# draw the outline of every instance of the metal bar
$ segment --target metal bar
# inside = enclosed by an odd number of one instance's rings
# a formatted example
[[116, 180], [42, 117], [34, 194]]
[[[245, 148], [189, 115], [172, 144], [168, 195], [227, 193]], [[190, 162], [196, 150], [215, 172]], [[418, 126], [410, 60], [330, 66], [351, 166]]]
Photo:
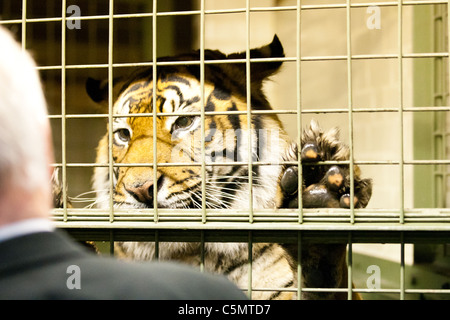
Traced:
[[252, 231], [248, 231], [248, 288], [247, 293], [249, 297], [249, 299], [252, 299], [252, 289], [253, 291], [252, 284], [252, 276], [253, 256], [253, 249], [252, 251], [253, 244]]
[[200, 233], [201, 240], [200, 243], [201, 247], [200, 248], [200, 271], [203, 272], [205, 271], [205, 237], [204, 230], [201, 230]]
[[[302, 100], [301, 91], [301, 27], [301, 0], [297, 0], [297, 5], [296, 30], [297, 34], [296, 41], [297, 46], [296, 49], [297, 58], [296, 63], [297, 71], [296, 69], [297, 96], [296, 94], [297, 104], [297, 131], [298, 147], [297, 151], [298, 167], [298, 188], [297, 186], [298, 194], [297, 192], [298, 200], [298, 222], [301, 223], [303, 222], [303, 202], [302, 198], [303, 180], [303, 175], [301, 153], [302, 122], [302, 107], [301, 98]], [[299, 289], [298, 295], [301, 296], [301, 289]], [[300, 281], [299, 284], [300, 287]]]
[[401, 258], [400, 265], [400, 300], [404, 300], [405, 298], [405, 251], [404, 234], [402, 231], [400, 234], [400, 260]]
[[300, 230], [297, 234], [297, 242], [298, 240], [297, 247], [297, 257], [298, 255], [297, 263], [297, 299], [300, 300], [302, 299], [302, 291], [304, 290], [302, 284], [302, 267], [301, 263], [302, 259], [302, 234]]
[[155, 221], [158, 221], [158, 210], [157, 195], [158, 167], [158, 163], [157, 142], [158, 138], [157, 133], [157, 92], [157, 83], [158, 79], [157, 74], [157, 12], [157, 0], [153, 0], [152, 15], [152, 57], [153, 63], [152, 67], [153, 85], [153, 91], [152, 102], [153, 106], [152, 110], [153, 130], [153, 182], [154, 186], [153, 191], [153, 201], [154, 217]]
[[67, 221], [67, 198], [68, 200], [66, 185], [67, 187], [67, 157], [66, 130], [66, 71], [65, 67], [66, 59], [66, 24], [65, 20], [66, 16], [66, 0], [62, 0], [62, 8], [61, 15], [62, 13], [61, 28], [61, 142], [62, 140], [61, 147], [62, 175], [62, 190], [64, 217], [64, 221]]
[[109, 233], [109, 254], [112, 256], [116, 255], [115, 254], [115, 250], [114, 241], [115, 243], [114, 236], [114, 230], [110, 230]]
[[[342, 108], [324, 109], [302, 109], [301, 114], [319, 114], [348, 113], [348, 108]], [[423, 112], [446, 111], [450, 111], [450, 106], [433, 106], [429, 107], [424, 107], [404, 108], [402, 112]], [[386, 108], [382, 107], [378, 108], [359, 108], [353, 107], [353, 113], [374, 113], [389, 112], [398, 113], [398, 107]], [[299, 115], [297, 110], [252, 110], [253, 115], [291, 114]], [[84, 118], [108, 118], [109, 114], [66, 114], [67, 119], [71, 118], [75, 119]], [[205, 111], [205, 116], [224, 115], [246, 115], [247, 111], [230, 111], [226, 112], [222, 111]], [[166, 113], [157, 112], [156, 116], [163, 116], [167, 117], [172, 116], [182, 116], [188, 114], [192, 116], [200, 116], [202, 112], [196, 112], [182, 113], [178, 112]], [[119, 115], [120, 114], [113, 115], [113, 118], [134, 117], [154, 117], [153, 113], [139, 113], [141, 114]], [[60, 119], [62, 115], [48, 115], [48, 119]]]
[[404, 136], [403, 129], [404, 131], [403, 106], [403, 5], [402, 0], [399, 0], [398, 3], [398, 63], [399, 89], [398, 97], [399, 111], [399, 135], [400, 139], [399, 154], [399, 168], [400, 190], [400, 223], [404, 223], [404, 202], [405, 194], [404, 175]]
[[[331, 243], [346, 243], [348, 236], [348, 230], [344, 231], [322, 230], [284, 230], [282, 233], [278, 231], [258, 229], [251, 225], [250, 226], [254, 228], [223, 228], [213, 228], [206, 224], [209, 228], [204, 228], [204, 224], [199, 228], [188, 230], [181, 230], [162, 225], [164, 228], [146, 228], [142, 227], [133, 229], [119, 226], [112, 228], [100, 229], [93, 223], [88, 222], [86, 225], [79, 224], [71, 227], [61, 227], [78, 239], [82, 240], [109, 241], [109, 231], [113, 228], [115, 235], [115, 241], [154, 241], [155, 230], [159, 232], [160, 241], [171, 242], [199, 242], [198, 236], [200, 230], [205, 230], [205, 241], [212, 242], [248, 242], [248, 231], [252, 231], [255, 243], [265, 243], [269, 242], [288, 243], [295, 243], [298, 231], [302, 231], [303, 243], [320, 243], [324, 244]], [[353, 243], [399, 243], [398, 231], [352, 230], [353, 238]], [[448, 231], [414, 231], [410, 231], [405, 231], [405, 241], [409, 243], [441, 243], [450, 241]], [[343, 288], [346, 293], [348, 288]], [[55, 222], [58, 227], [60, 226]]]
[[21, 42], [22, 50], [26, 50], [26, 26], [27, 4], [27, 0], [22, 0], [22, 18], [21, 20], [17, 20], [21, 23], [22, 30], [21, 31]]
[[108, 127], [109, 131], [108, 138], [108, 146], [109, 182], [109, 198], [110, 220], [111, 224], [114, 220], [114, 201], [113, 197], [114, 193], [114, 169], [113, 162], [114, 164], [113, 155], [113, 116], [113, 64], [113, 22], [114, 4], [114, 0], [109, 0], [109, 9], [108, 32], [108, 116]]
[[[287, 11], [293, 11], [297, 10], [297, 6], [270, 6], [266, 7], [251, 7], [249, 12], [264, 12]], [[312, 5], [302, 5], [300, 9], [304, 10], [333, 9], [345, 9], [347, 4], [314, 4]], [[370, 6], [389, 7], [393, 7], [397, 6], [396, 2], [388, 1], [381, 2], [361, 3], [353, 3], [349, 6], [352, 8], [362, 8]], [[404, 1], [402, 6], [414, 6], [440, 4], [447, 4], [448, 0], [419, 0], [417, 1]], [[195, 15], [199, 15], [203, 12], [201, 10], [187, 10], [185, 11], [178, 11], [158, 12], [157, 16], [174, 16]], [[245, 13], [247, 8], [234, 8], [232, 9], [224, 9], [204, 10], [203, 13], [210, 15], [216, 14], [239, 13]], [[129, 14], [115, 14], [111, 17], [117, 19], [145, 18], [154, 16], [150, 13], [131, 13]], [[109, 15], [96, 15], [92, 16], [67, 17], [67, 20], [105, 20], [109, 19]], [[55, 22], [63, 20], [59, 17], [52, 17], [48, 18], [32, 18], [24, 20], [26, 23], [49, 22]], [[13, 24], [22, 23], [22, 19], [11, 19], [0, 21], [0, 24]]]
[[[443, 100], [443, 104], [450, 104], [450, 59], [449, 57], [447, 60], [447, 68], [445, 69], [447, 73], [443, 75], [444, 81], [447, 81], [444, 92], [445, 92], [445, 97]], [[445, 196], [444, 205], [448, 207], [450, 203], [448, 194], [450, 193], [450, 186], [448, 181], [450, 181], [450, 168], [445, 168], [444, 184]], [[443, 33], [446, 31], [446, 37], [447, 41], [443, 41], [447, 44], [447, 50], [450, 58], [450, 44], [448, 44], [450, 40], [450, 3], [447, 3], [446, 20], [444, 14], [443, 20], [445, 20], [447, 24], [447, 30], [443, 31]], [[450, 129], [446, 127], [446, 133], [444, 137], [444, 145], [447, 146], [450, 139]], [[450, 156], [449, 151], [446, 151], [446, 156], [448, 157]], [[447, 120], [450, 117], [447, 115]], [[444, 48], [445, 50], [445, 43]]]
[[[444, 208], [430, 209], [424, 208], [413, 209], [405, 210], [405, 222], [436, 221], [440, 220], [444, 221], [450, 218], [450, 208]], [[396, 221], [400, 214], [399, 210], [387, 209], [366, 209], [355, 209], [355, 222], [371, 219], [375, 222], [387, 222]], [[270, 218], [270, 222], [277, 222], [284, 221], [283, 219], [288, 218], [293, 222], [297, 222], [298, 213], [296, 208], [288, 209], [275, 209], [267, 208], [265, 209], [255, 209], [254, 214], [255, 218], [262, 217]], [[313, 209], [306, 208], [304, 211], [305, 218], [319, 220], [323, 218], [345, 218], [350, 216], [350, 210], [342, 208], [336, 209], [319, 208]], [[241, 209], [206, 209], [208, 216], [213, 217], [215, 213], [219, 217], [239, 217], [246, 218], [248, 211], [243, 208]], [[191, 215], [196, 215], [202, 212], [201, 209], [160, 209], [162, 217], [173, 213], [174, 216], [182, 219]], [[110, 211], [104, 209], [78, 208], [68, 208], [68, 214], [78, 216], [98, 214], [105, 215]], [[154, 210], [150, 209], [121, 209], [117, 208], [117, 216], [129, 214], [131, 216], [141, 216], [152, 217], [148, 214]], [[65, 210], [61, 208], [51, 211], [56, 215], [61, 215]], [[348, 220], [342, 219], [344, 221], [348, 222]]]
[[[252, 126], [252, 114], [251, 105], [252, 101], [251, 96], [251, 78], [250, 45], [250, 0], [246, 0], [246, 13], [245, 11], [246, 19], [246, 92], [247, 114], [247, 123], [248, 145], [248, 174], [249, 210], [249, 222], [252, 223], [253, 221], [253, 163], [252, 138], [253, 131]], [[256, 134], [258, 134], [256, 127], [255, 129]]]
[[206, 163], [205, 146], [205, 0], [201, 0], [200, 27], [200, 76], [201, 94], [200, 98], [201, 110], [201, 139], [202, 143], [201, 148], [201, 174], [202, 182], [201, 186], [202, 194], [202, 222], [206, 224], [206, 168], [205, 161]]
[[[291, 217], [281, 217], [274, 219], [270, 217], [259, 216], [255, 218], [254, 223], [270, 229], [270, 224], [274, 224], [271, 229], [278, 230], [282, 230], [285, 228], [291, 228], [296, 221]], [[310, 225], [321, 223], [326, 223], [327, 231], [333, 226], [339, 226], [346, 227], [349, 220], [349, 216], [343, 218], [335, 217], [308, 218], [304, 221]], [[121, 215], [115, 219], [123, 225], [129, 223], [130, 227], [141, 226], [145, 226], [145, 223], [157, 224], [151, 218], [137, 215]], [[190, 214], [181, 218], [175, 215], [166, 214], [161, 216], [158, 222], [175, 223], [179, 222], [194, 223], [190, 227], [194, 226], [201, 221], [201, 215]], [[246, 222], [246, 217], [226, 216], [221, 217], [213, 216], [208, 213], [207, 217], [210, 223], [216, 223], [218, 228], [220, 224], [229, 223], [234, 224], [236, 228], [244, 226]], [[431, 219], [420, 219], [408, 221], [408, 225], [413, 226], [417, 225], [419, 229], [428, 223], [430, 226], [430, 230], [444, 230], [438, 225], [450, 222], [450, 218]], [[388, 224], [395, 228], [395, 220], [386, 218], [378, 220], [360, 218], [357, 222], [360, 229], [364, 229], [364, 224], [372, 223], [374, 228], [381, 226], [380, 231]], [[74, 222], [81, 221], [106, 221], [108, 216], [98, 214], [92, 215], [68, 216], [67, 226]], [[55, 222], [63, 220], [56, 215], [54, 217]], [[175, 224], [173, 228], [178, 228]], [[410, 230], [410, 228], [405, 229]]]
[[[450, 160], [406, 160], [402, 163], [405, 165], [450, 165]], [[376, 161], [354, 161], [354, 165], [397, 165], [401, 163], [398, 161], [382, 160]], [[185, 162], [180, 163], [176, 162], [171, 163], [157, 163], [158, 167], [176, 167], [180, 166], [184, 167], [189, 166], [201, 166], [201, 162], [195, 162], [191, 163]], [[254, 166], [267, 165], [298, 165], [298, 161], [287, 161], [273, 162], [255, 161], [251, 164]], [[108, 167], [109, 163], [67, 163], [65, 167]], [[314, 164], [303, 163], [302, 166], [319, 165], [347, 165], [351, 162], [347, 160], [337, 161], [321, 161]], [[206, 166], [223, 166], [246, 165], [248, 162], [239, 161], [234, 162], [206, 162]], [[117, 163], [112, 165], [115, 167], [153, 167], [153, 163]], [[60, 163], [55, 163], [51, 166], [57, 167], [61, 167], [64, 165]]]
[[[450, 294], [450, 290], [446, 289], [405, 289], [405, 293], [420, 293], [439, 294]], [[364, 289], [360, 288], [362, 289], [356, 289], [352, 290], [355, 292], [362, 293], [393, 293], [400, 294], [401, 290], [399, 289]]]
[[[450, 208], [415, 208], [413, 209], [405, 209], [405, 218], [424, 217], [434, 218], [439, 217], [445, 218], [450, 217]], [[401, 212], [397, 209], [387, 209], [365, 208], [363, 209], [355, 209], [355, 217], [360, 217], [369, 216], [381, 218], [392, 217], [397, 217]], [[349, 209], [341, 208], [304, 208], [305, 216], [309, 215], [313, 217], [315, 216], [320, 217], [320, 215], [338, 216], [344, 214], [348, 215], [350, 211]], [[281, 217], [284, 215], [293, 217], [297, 217], [297, 208], [287, 209], [282, 208], [280, 209], [265, 208], [263, 209], [255, 209], [255, 215], [259, 215], [267, 213], [272, 214], [276, 222], [276, 217]], [[211, 209], [207, 208], [207, 213], [232, 213], [245, 215], [248, 211], [246, 208], [238, 209]], [[189, 213], [195, 214], [201, 212], [201, 209], [175, 209], [161, 208], [161, 214], [171, 212], [177, 213], [178, 212], [184, 216]], [[93, 208], [68, 208], [68, 212], [71, 213], [81, 214], [84, 212], [88, 213], [103, 212], [108, 212], [108, 210]], [[150, 208], [146, 209], [135, 209], [131, 208], [123, 209], [117, 208], [117, 214], [130, 213], [143, 213], [147, 214], [154, 211]], [[61, 213], [64, 211], [61, 207], [52, 211], [56, 213]]]
[[[246, 86], [247, 120], [248, 144], [248, 170], [249, 206], [249, 223], [253, 224], [253, 187], [252, 142], [252, 136], [253, 132], [252, 128], [251, 97], [251, 78], [250, 45], [250, 0], [246, 0], [246, 10], [245, 14], [246, 18]], [[249, 261], [248, 270], [248, 294], [250, 299], [252, 299], [252, 285], [253, 247], [252, 231], [249, 231], [248, 237], [248, 257]], [[257, 129], [256, 127], [255, 130], [256, 134], [258, 134]]]
[[[450, 3], [447, 2], [447, 32], [446, 37], [447, 35], [447, 53], [450, 58], [450, 46], [448, 43], [450, 40]], [[450, 59], [447, 60], [447, 86], [446, 91], [447, 89], [447, 95], [450, 95], [450, 80], [448, 77], [450, 77]], [[446, 103], [449, 104], [450, 102], [449, 96], [447, 96], [447, 100]]]
[[353, 292], [352, 293], [353, 286], [352, 267], [353, 267], [352, 256], [353, 256], [352, 251], [352, 235], [350, 232], [348, 235], [348, 245], [347, 256], [348, 272], [348, 276], [347, 274], [348, 279], [347, 298], [348, 300], [352, 300]]
[[348, 111], [349, 141], [348, 146], [350, 151], [349, 156], [350, 164], [349, 162], [350, 180], [350, 205], [351, 215], [350, 222], [354, 223], [354, 169], [353, 141], [353, 92], [352, 88], [353, 84], [352, 77], [352, 60], [351, 55], [352, 51], [351, 36], [351, 0], [347, 0], [346, 12], [347, 26], [346, 32], [347, 50], [347, 87]]
[[[333, 56], [305, 56], [301, 57], [300, 61], [345, 61], [349, 57], [346, 55], [335, 55]], [[384, 59], [398, 59], [398, 54], [361, 54], [359, 55], [352, 55], [350, 59], [355, 60]], [[449, 57], [449, 52], [435, 52], [433, 53], [404, 53], [402, 57], [405, 58], [430, 58]], [[297, 62], [297, 57], [286, 57], [282, 58], [251, 58], [250, 63], [260, 63], [273, 61], [286, 62]], [[190, 65], [199, 65], [200, 61], [196, 60], [186, 61], [163, 61], [155, 63], [158, 66]], [[116, 68], [145, 67], [150, 67], [155, 64], [152, 62], [140, 62], [136, 63], [114, 63], [112, 67]], [[96, 68], [94, 69], [108, 68], [108, 64], [80, 64], [76, 65], [67, 65], [65, 69], [81, 69]], [[219, 60], [205, 60], [204, 64], [227, 64], [246, 63], [246, 59], [229, 59], [223, 60], [217, 59]], [[56, 70], [61, 69], [60, 65], [51, 65], [47, 66], [37, 66], [36, 70]]]
[[[433, 114], [434, 131], [433, 132], [432, 155], [434, 159], [445, 159], [446, 157], [445, 129], [446, 125], [446, 115], [437, 112]], [[433, 165], [433, 181], [431, 193], [434, 195], [433, 202], [434, 200], [433, 207], [445, 207], [445, 196], [446, 182], [444, 174], [445, 174], [445, 167], [438, 165]], [[446, 76], [443, 58], [434, 58], [434, 104], [437, 106], [445, 105], [444, 85]], [[442, 6], [435, 6], [433, 23], [435, 36], [433, 50], [440, 48], [441, 50], [445, 50], [444, 38], [444, 25], [443, 10]]]
[[159, 259], [159, 230], [156, 230], [155, 233], [155, 247], [154, 258], [157, 262]]
[[[450, 294], [450, 289], [406, 289], [404, 293], [421, 293], [442, 294]], [[401, 289], [365, 289], [361, 288], [359, 289], [353, 289], [353, 292], [362, 293], [400, 293]], [[306, 292], [318, 292], [343, 293], [348, 290], [345, 288], [304, 288], [303, 291]], [[276, 291], [295, 292], [296, 289], [290, 288], [277, 288], [253, 288], [252, 291]]]

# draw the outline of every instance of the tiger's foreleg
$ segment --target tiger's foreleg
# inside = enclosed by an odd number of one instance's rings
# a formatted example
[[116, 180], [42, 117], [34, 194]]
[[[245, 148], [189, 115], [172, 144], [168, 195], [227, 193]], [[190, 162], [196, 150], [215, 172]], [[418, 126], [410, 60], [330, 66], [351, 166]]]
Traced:
[[[348, 288], [348, 270], [346, 260], [346, 243], [341, 243], [324, 244], [320, 243], [311, 243], [303, 245], [301, 253], [302, 280], [304, 288]], [[346, 206], [348, 198], [347, 194], [340, 195], [338, 192], [334, 191], [334, 185], [330, 187], [323, 179], [322, 182], [308, 186], [303, 192], [302, 196], [304, 208], [337, 208]], [[302, 292], [302, 299], [332, 299], [343, 300], [348, 298], [347, 292]], [[287, 244], [285, 246], [293, 258], [298, 262], [298, 250], [297, 245]], [[338, 176], [342, 173], [331, 172], [334, 176], [333, 179], [345, 179]], [[361, 298], [359, 294], [353, 292], [352, 299], [360, 300]], [[296, 205], [296, 201], [291, 201], [292, 208]], [[323, 177], [328, 179], [331, 173]], [[292, 171], [289, 175], [295, 175]], [[329, 170], [335, 170], [334, 168]]]
[[[338, 160], [348, 160], [348, 148], [338, 140], [338, 133], [335, 129], [331, 132], [323, 133], [316, 123], [312, 123], [309, 129], [305, 131], [302, 141], [302, 148], [300, 152], [303, 164], [302, 169], [303, 174], [302, 189], [302, 208], [350, 208], [350, 170], [348, 165], [316, 165], [317, 161]], [[301, 253], [302, 280], [304, 288], [348, 288], [348, 269], [346, 261], [346, 243], [311, 243], [303, 245]], [[283, 207], [292, 208], [298, 207], [298, 169], [293, 166], [285, 169], [280, 181], [280, 186], [285, 195]], [[371, 179], [361, 179], [359, 169], [355, 165], [353, 177], [353, 204], [355, 208], [362, 208], [366, 206], [371, 196], [372, 184]], [[302, 292], [302, 299], [348, 299], [348, 292]], [[297, 262], [299, 258], [297, 245], [286, 244], [285, 247]], [[352, 299], [361, 299], [360, 295], [352, 292]], [[292, 153], [297, 155], [297, 149]]]

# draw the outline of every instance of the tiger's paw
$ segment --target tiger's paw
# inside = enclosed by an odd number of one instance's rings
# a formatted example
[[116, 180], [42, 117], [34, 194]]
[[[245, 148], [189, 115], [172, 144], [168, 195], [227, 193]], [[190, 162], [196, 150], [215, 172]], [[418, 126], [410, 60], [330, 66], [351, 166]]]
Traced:
[[[348, 160], [350, 155], [349, 148], [339, 138], [339, 131], [336, 127], [324, 133], [316, 121], [312, 121], [309, 127], [304, 130], [301, 141], [301, 149], [299, 153], [302, 161], [302, 173], [303, 179], [302, 184], [303, 207], [308, 208], [319, 208], [323, 207], [332, 208], [351, 208], [350, 191], [351, 186], [350, 179], [350, 169], [348, 164], [330, 165], [317, 163], [323, 161], [341, 161]], [[280, 186], [285, 196], [283, 207], [293, 208], [298, 206], [297, 192], [298, 188], [298, 170], [296, 166], [291, 166], [284, 169], [280, 182]], [[372, 192], [372, 179], [362, 179], [360, 176], [360, 170], [358, 166], [354, 165], [353, 184], [354, 195], [353, 204], [355, 208], [362, 208], [366, 207], [370, 199]]]
[[304, 145], [301, 151], [301, 157], [303, 162], [311, 162], [318, 161], [320, 158], [318, 146], [314, 143], [306, 143], [308, 144]]
[[[305, 188], [302, 193], [303, 207], [308, 208], [350, 208], [351, 205], [350, 200], [350, 187], [349, 176], [345, 170], [337, 166], [332, 166], [325, 174], [319, 183], [313, 184]], [[366, 206], [362, 202], [364, 198], [364, 194], [360, 192], [362, 188], [362, 183], [355, 181], [354, 189], [359, 191], [354, 193], [353, 204], [355, 208]]]
[[324, 183], [327, 188], [333, 191], [337, 191], [341, 189], [344, 185], [344, 180], [345, 178], [343, 170], [341, 169], [337, 166], [332, 166], [326, 173], [324, 179]]

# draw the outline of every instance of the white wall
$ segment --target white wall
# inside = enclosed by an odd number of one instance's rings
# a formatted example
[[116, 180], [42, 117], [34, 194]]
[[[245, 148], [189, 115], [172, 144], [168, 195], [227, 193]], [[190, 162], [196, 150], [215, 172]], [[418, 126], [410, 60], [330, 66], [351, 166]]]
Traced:
[[[398, 59], [371, 59], [369, 60], [354, 60], [352, 64], [352, 100], [354, 108], [399, 108], [400, 84]], [[301, 63], [301, 105], [304, 110], [313, 109], [348, 108], [347, 69], [347, 60], [337, 61], [307, 61]], [[377, 113], [353, 113], [353, 123], [354, 155], [356, 160], [372, 161], [377, 160], [387, 160], [398, 161], [400, 157], [400, 124], [398, 113], [386, 112]], [[324, 56], [345, 56], [347, 52], [347, 36], [346, 9], [303, 10], [301, 18], [301, 57]], [[373, 14], [366, 12], [367, 8], [355, 8], [351, 10], [351, 29], [352, 51], [353, 55], [372, 54], [398, 54], [397, 35], [397, 7], [380, 7], [380, 29], [369, 29], [366, 22]], [[297, 45], [296, 11], [283, 11], [279, 12], [253, 12], [250, 16], [250, 43], [253, 48], [270, 42], [274, 34], [278, 34], [288, 57], [295, 57]], [[205, 47], [212, 49], [218, 49], [228, 53], [245, 50], [246, 40], [246, 19], [244, 13], [207, 15], [205, 22]], [[367, 165], [362, 167], [363, 175], [374, 179], [374, 193], [368, 208], [392, 208], [396, 209], [400, 207], [400, 175], [398, 165]], [[296, 62], [285, 62], [281, 72], [272, 79], [265, 87], [274, 109], [297, 109], [296, 86]], [[345, 113], [331, 113], [329, 114], [303, 114], [302, 119], [303, 125], [308, 124], [311, 118], [316, 118], [325, 129], [337, 126], [341, 129], [341, 136], [344, 141], [349, 142], [349, 116]], [[412, 63], [404, 58], [403, 65], [403, 102], [405, 106], [412, 106]], [[412, 52], [411, 29], [412, 12], [405, 6], [403, 17], [403, 52]], [[404, 147], [405, 159], [412, 159], [412, 120], [406, 112], [404, 118]], [[245, 8], [245, 0], [220, 1], [216, 0], [207, 0], [206, 10], [240, 8]], [[251, 2], [251, 6], [263, 7], [278, 6], [296, 6], [297, 0], [260, 0]], [[412, 171], [405, 167], [405, 208], [412, 207]], [[281, 116], [287, 130], [292, 137], [297, 136], [297, 122], [294, 116]], [[306, 5], [318, 4], [317, 1], [307, 0], [301, 2]], [[328, 0], [319, 3], [336, 3], [336, 1]]]
[[[400, 104], [399, 59], [371, 59], [367, 60], [352, 60], [352, 108], [398, 108]], [[347, 60], [339, 61], [308, 61], [301, 64], [301, 104], [302, 110], [348, 108]], [[355, 160], [375, 161], [379, 160], [398, 161], [400, 157], [400, 119], [398, 113], [381, 112], [377, 113], [353, 113], [353, 135]], [[303, 10], [301, 17], [301, 57], [324, 56], [346, 56], [347, 52], [347, 17], [345, 9]], [[376, 54], [398, 54], [398, 13], [395, 7], [380, 7], [380, 28], [370, 29], [366, 22], [374, 15], [365, 8], [351, 9], [351, 49], [353, 55]], [[252, 13], [250, 17], [251, 26], [250, 35], [251, 46], [256, 47], [270, 42], [274, 34], [278, 34], [288, 57], [297, 57], [297, 27], [295, 11], [278, 12]], [[245, 13], [206, 16], [205, 44], [208, 49], [219, 49], [228, 53], [245, 50], [246, 40], [246, 26]], [[373, 195], [368, 208], [400, 209], [400, 173], [398, 165], [367, 165], [361, 167], [363, 176], [372, 178], [374, 182]], [[285, 62], [282, 70], [266, 87], [270, 102], [275, 109], [297, 109], [296, 85], [296, 62]], [[312, 118], [316, 118], [325, 129], [337, 126], [341, 128], [341, 136], [344, 141], [349, 142], [349, 116], [345, 112], [324, 114], [303, 114], [302, 125], [306, 125]], [[399, 257], [396, 245], [354, 245], [354, 251], [377, 256], [382, 251], [382, 257], [397, 261]], [[412, 106], [412, 63], [404, 58], [403, 65], [403, 106]], [[403, 11], [403, 52], [412, 53], [412, 11], [406, 6]], [[403, 145], [405, 159], [412, 159], [412, 117], [406, 112], [403, 119], [404, 130]], [[405, 208], [413, 208], [413, 168], [405, 168], [404, 176]], [[245, 0], [215, 1], [208, 0], [205, 9], [245, 8]], [[251, 2], [251, 6], [296, 6], [297, 0], [263, 0]], [[292, 138], [297, 136], [297, 119], [292, 116], [280, 116]], [[304, 0], [301, 5], [312, 5], [320, 3], [344, 3], [330, 0]], [[412, 247], [408, 246], [406, 253], [406, 263], [412, 263]]]

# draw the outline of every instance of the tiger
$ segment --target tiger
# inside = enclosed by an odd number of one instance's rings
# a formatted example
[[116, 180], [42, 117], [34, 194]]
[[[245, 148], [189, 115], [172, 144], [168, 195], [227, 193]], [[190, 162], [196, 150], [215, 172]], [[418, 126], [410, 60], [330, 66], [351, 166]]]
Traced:
[[[97, 207], [109, 210], [110, 178], [113, 183], [113, 202], [115, 208], [134, 209], [159, 208], [182, 209], [199, 209], [204, 206], [208, 209], [248, 210], [251, 204], [255, 209], [288, 207], [288, 199], [298, 198], [298, 194], [284, 191], [282, 182], [286, 168], [281, 162], [297, 159], [299, 146], [287, 134], [276, 113], [249, 114], [249, 111], [268, 111], [273, 110], [263, 90], [263, 83], [280, 70], [285, 52], [276, 34], [270, 44], [249, 50], [250, 58], [275, 58], [249, 64], [250, 87], [247, 91], [247, 64], [230, 60], [246, 60], [247, 51], [225, 54], [218, 50], [204, 50], [204, 69], [202, 74], [199, 64], [182, 62], [200, 60], [200, 51], [158, 59], [162, 62], [175, 62], [175, 64], [158, 66], [155, 81], [153, 67], [141, 67], [121, 80], [114, 100], [112, 130], [109, 125], [97, 148], [96, 163], [103, 164], [109, 162], [108, 139], [112, 135], [112, 156], [114, 163], [126, 166], [114, 166], [112, 178], [108, 167], [96, 166], [92, 178], [93, 189], [97, 192]], [[197, 266], [202, 265], [206, 271], [225, 275], [241, 288], [247, 288], [249, 276], [249, 255], [247, 243], [204, 243], [203, 253], [201, 243], [185, 242], [163, 242], [159, 244], [158, 260], [172, 260]], [[252, 288], [275, 288], [271, 290], [254, 290], [250, 298], [258, 300], [285, 300], [297, 298], [297, 258], [288, 245], [273, 243], [252, 243]], [[325, 135], [314, 121], [300, 143], [302, 159], [316, 161], [331, 159], [348, 157], [348, 152], [340, 152], [335, 145], [342, 145], [336, 134]], [[115, 242], [115, 249], [123, 259], [138, 260], [151, 260], [155, 258], [155, 242]], [[108, 97], [108, 82], [88, 79], [85, 89], [93, 101], [100, 103]], [[155, 161], [160, 164], [155, 173], [152, 166], [133, 166], [125, 164], [151, 164]], [[322, 183], [334, 198], [339, 198], [331, 184]], [[341, 167], [342, 182], [349, 179], [348, 169]], [[248, 166], [253, 160], [268, 164]], [[308, 283], [308, 274], [302, 273], [302, 282]], [[340, 196], [348, 183], [338, 187]], [[314, 166], [304, 166], [303, 172], [311, 171]], [[369, 187], [365, 185], [363, 194], [369, 194]], [[304, 296], [314, 300], [314, 293]], [[312, 194], [305, 185], [306, 195]], [[337, 273], [347, 273], [345, 268]], [[156, 119], [150, 116], [158, 112]], [[205, 163], [203, 176], [201, 165]], [[205, 119], [202, 125], [202, 111]], [[175, 161], [178, 165], [170, 166]]]

